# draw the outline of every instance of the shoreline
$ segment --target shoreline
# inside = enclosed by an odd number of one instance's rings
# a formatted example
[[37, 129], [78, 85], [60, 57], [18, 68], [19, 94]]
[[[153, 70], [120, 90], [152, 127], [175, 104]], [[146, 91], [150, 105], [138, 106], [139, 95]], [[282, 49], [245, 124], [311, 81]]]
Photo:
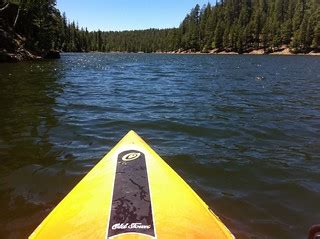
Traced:
[[[182, 50], [182, 49], [171, 51], [165, 51], [145, 52], [139, 51], [139, 52], [117, 51], [108, 51], [104, 52], [98, 51], [90, 51], [87, 53], [100, 53], [123, 54], [129, 53], [136, 54], [159, 54], [186, 55], [274, 55], [297, 56], [299, 55], [304, 56], [320, 56], [320, 50], [315, 51], [315, 50], [310, 51], [306, 53], [300, 52], [294, 52], [294, 49], [290, 49], [290, 48], [286, 46], [282, 46], [282, 47], [271, 50], [266, 51], [263, 49], [252, 49], [252, 50], [241, 53], [236, 52], [234, 51], [222, 50], [214, 49], [207, 52], [195, 51], [190, 50], [192, 49], [186, 50]], [[86, 53], [88, 52], [61, 52], [64, 53]]]
[[189, 50], [185, 50], [181, 51], [180, 50], [174, 51], [158, 51], [153, 53], [160, 54], [190, 54], [217, 55], [272, 55], [295, 56], [299, 55], [304, 56], [320, 56], [320, 51], [314, 51], [314, 50], [307, 53], [297, 52], [295, 52], [291, 49], [287, 47], [281, 47], [283, 48], [275, 49], [272, 51], [266, 51], [263, 49], [254, 49], [246, 52], [240, 53], [232, 51], [228, 51], [224, 50], [220, 51], [218, 49], [214, 49], [210, 51], [206, 52], [202, 52], [198, 51], [197, 52]]
[[280, 52], [262, 53], [256, 53], [256, 49], [251, 52], [240, 53], [234, 52], [230, 52], [224, 51], [212, 53], [210, 52], [183, 52], [171, 51], [167, 51], [159, 52], [161, 51], [151, 52], [138, 52], [118, 51], [105, 51], [107, 52], [102, 51], [98, 51], [78, 52], [61, 52], [61, 54], [76, 53], [96, 53], [117, 54], [145, 54], [174, 55], [273, 55], [294, 56], [320, 56], [320, 52], [299, 53], [293, 53], [285, 54]]
[[1, 50], [0, 53], [0, 63], [13, 63], [30, 61], [34, 61], [48, 59], [59, 59], [60, 57], [60, 52], [58, 51], [52, 50], [36, 54], [22, 47], [15, 52], [8, 52], [5, 50]]
[[47, 52], [43, 54], [35, 54], [23, 48], [19, 48], [17, 52], [8, 52], [4, 50], [0, 50], [0, 63], [13, 63], [20, 62], [41, 60], [48, 59], [60, 59], [60, 53], [92, 53], [127, 54], [143, 54], [176, 55], [257, 55], [263, 55], [286, 56], [320, 56], [320, 52], [312, 51], [305, 53], [298, 52], [296, 53], [292, 52], [290, 48], [283, 48], [283, 49], [271, 52], [267, 52], [262, 49], [255, 49], [248, 52], [239, 53], [232, 51], [224, 51], [226, 50], [219, 51], [215, 49], [208, 52], [204, 52], [188, 50], [165, 51], [147, 52], [136, 52], [118, 51], [102, 52], [98, 51], [80, 52], [61, 52], [53, 50]]

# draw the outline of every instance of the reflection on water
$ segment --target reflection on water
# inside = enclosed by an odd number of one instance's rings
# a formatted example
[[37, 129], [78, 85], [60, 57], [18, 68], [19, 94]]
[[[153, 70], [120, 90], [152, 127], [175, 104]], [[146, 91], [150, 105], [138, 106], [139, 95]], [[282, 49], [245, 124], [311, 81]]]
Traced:
[[[62, 87], [57, 83], [56, 62], [46, 64], [40, 63], [31, 64], [1, 65], [0, 99], [1, 105], [0, 111], [1, 117], [1, 124], [0, 131], [2, 148], [1, 152], [2, 166], [2, 170], [16, 168], [33, 163], [49, 163], [57, 157], [51, 151], [52, 145], [49, 140], [49, 129], [57, 126], [57, 120], [53, 113], [53, 107], [55, 103], [55, 97], [62, 92]], [[44, 154], [47, 157], [43, 158]]]
[[60, 60], [0, 65], [0, 204], [0, 238], [25, 238], [66, 194], [128, 130], [136, 130], [196, 190], [239, 238], [304, 238], [309, 226], [320, 221], [320, 178], [319, 158], [320, 152], [320, 58], [313, 57], [241, 56], [188, 56], [141, 54], [64, 54]]
[[[36, 222], [48, 212], [48, 208], [52, 207], [51, 202], [57, 202], [57, 197], [63, 188], [68, 187], [68, 182], [59, 177], [66, 168], [56, 166], [52, 167], [50, 165], [56, 164], [60, 152], [54, 149], [50, 137], [49, 130], [57, 126], [58, 122], [53, 109], [56, 102], [56, 97], [63, 92], [63, 88], [58, 82], [59, 73], [56, 68], [62, 67], [59, 62], [49, 61], [51, 62], [28, 63], [0, 65], [0, 117], [0, 157], [1, 161], [0, 172], [1, 180], [0, 195], [1, 208], [0, 219], [0, 238], [23, 238], [30, 233]], [[71, 183], [75, 183], [72, 178]]]

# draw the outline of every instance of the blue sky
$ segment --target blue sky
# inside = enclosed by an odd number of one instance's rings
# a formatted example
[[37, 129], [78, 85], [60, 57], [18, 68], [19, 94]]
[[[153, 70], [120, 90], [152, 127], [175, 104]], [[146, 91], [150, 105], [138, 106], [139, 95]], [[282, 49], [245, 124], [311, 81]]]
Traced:
[[104, 31], [115, 30], [119, 31], [122, 30], [144, 29], [153, 28], [164, 28], [177, 27], [186, 15], [197, 3], [201, 6], [204, 4], [208, 3], [208, 0], [88, 0], [57, 0], [57, 6], [60, 11], [66, 13], [68, 19], [79, 23], [79, 27], [86, 27], [90, 30], [106, 30]]

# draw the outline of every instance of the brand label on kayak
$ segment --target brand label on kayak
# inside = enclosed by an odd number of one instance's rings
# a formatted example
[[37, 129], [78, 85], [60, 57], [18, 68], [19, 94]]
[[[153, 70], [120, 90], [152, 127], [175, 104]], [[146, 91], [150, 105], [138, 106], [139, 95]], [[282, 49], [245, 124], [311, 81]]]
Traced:
[[145, 156], [143, 153], [136, 150], [128, 150], [120, 153], [117, 158], [116, 174], [115, 178], [112, 201], [109, 224], [108, 227], [108, 237], [110, 237], [129, 232], [149, 235], [151, 236], [155, 236], [149, 186]]
[[125, 161], [131, 161], [137, 159], [141, 156], [141, 153], [133, 152], [131, 152], [127, 154], [122, 157], [122, 160]]

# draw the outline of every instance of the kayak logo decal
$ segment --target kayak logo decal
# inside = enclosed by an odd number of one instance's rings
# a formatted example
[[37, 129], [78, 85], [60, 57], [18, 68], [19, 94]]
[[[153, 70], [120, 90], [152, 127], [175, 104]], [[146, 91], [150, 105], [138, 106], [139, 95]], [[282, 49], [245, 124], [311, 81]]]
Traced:
[[112, 226], [112, 230], [123, 229], [150, 229], [151, 227], [151, 225], [144, 225], [141, 223], [130, 223], [132, 224], [127, 223], [123, 224], [125, 223], [117, 223]]
[[129, 153], [124, 155], [122, 158], [123, 161], [131, 161], [137, 159], [141, 156], [141, 153], [137, 152], [131, 152]]
[[108, 238], [127, 233], [133, 233], [144, 234], [155, 238], [155, 231], [153, 219], [153, 214], [147, 168], [145, 154], [137, 150], [126, 150], [121, 152], [117, 156], [117, 160], [113, 191], [108, 224], [107, 229], [107, 238]]

